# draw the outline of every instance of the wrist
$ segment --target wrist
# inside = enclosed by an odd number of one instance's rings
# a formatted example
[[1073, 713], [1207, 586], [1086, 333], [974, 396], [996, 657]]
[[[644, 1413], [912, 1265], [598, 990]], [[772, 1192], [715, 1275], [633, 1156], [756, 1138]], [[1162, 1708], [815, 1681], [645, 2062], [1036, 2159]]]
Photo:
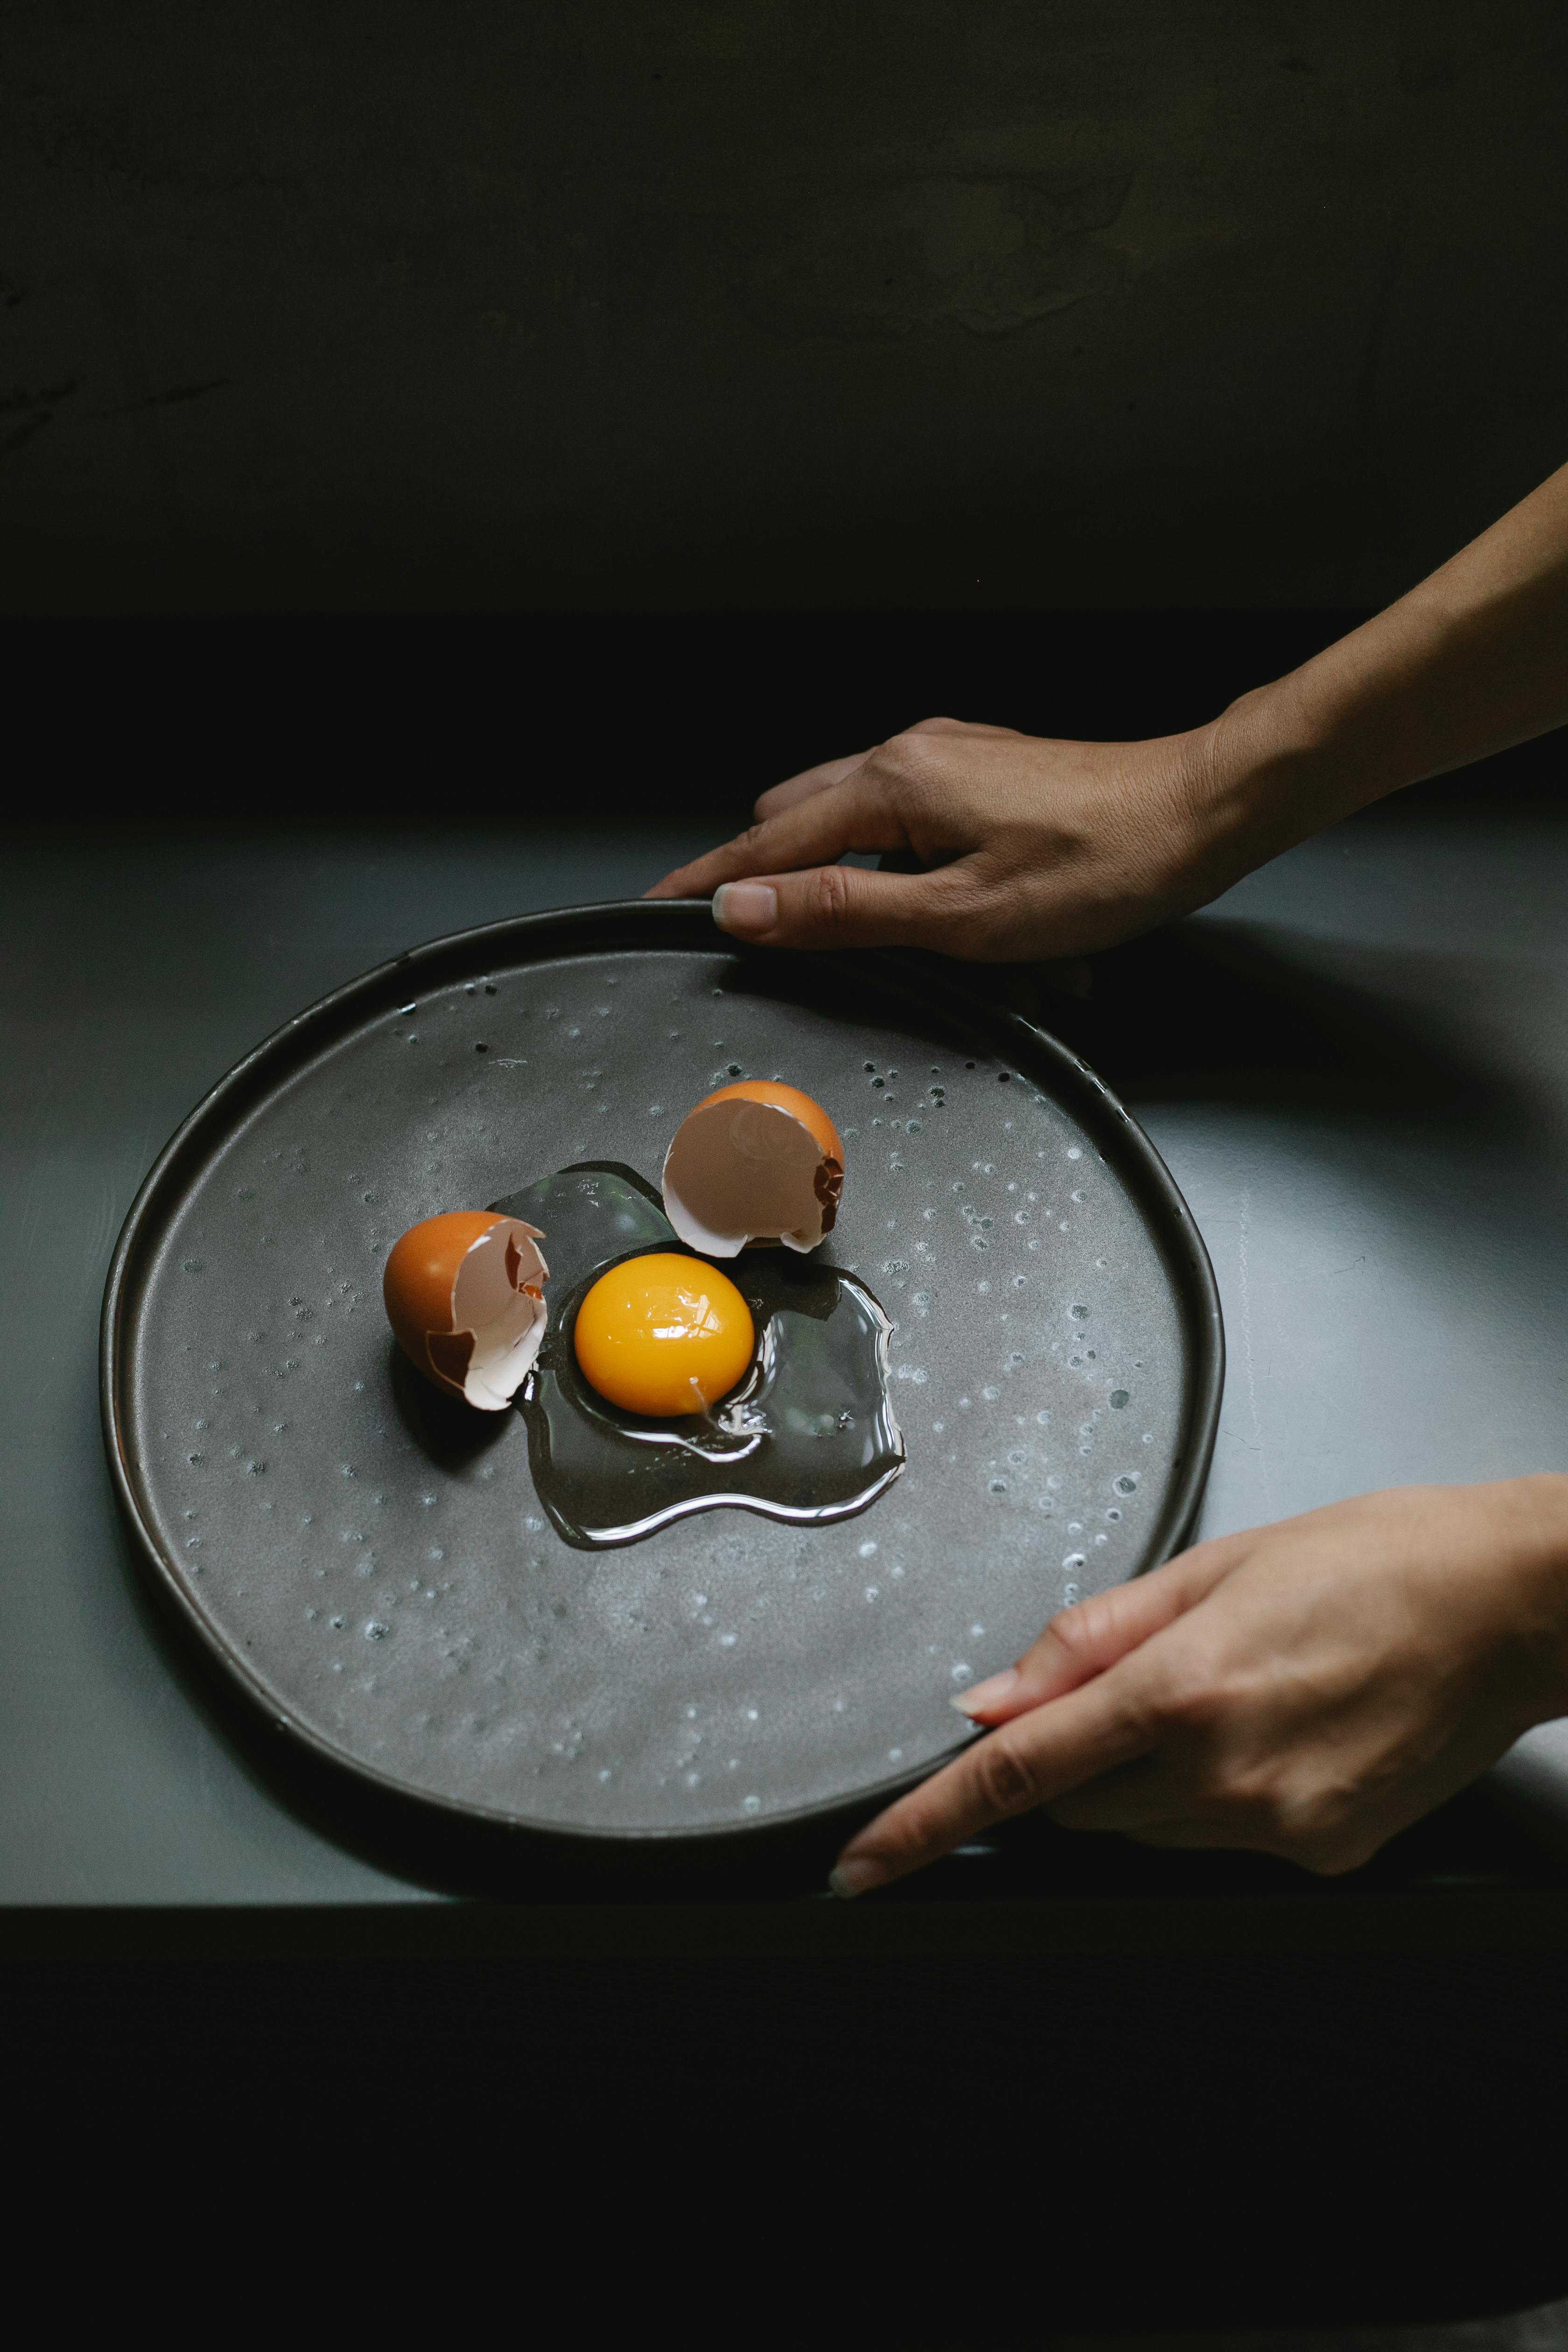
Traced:
[[1228, 706], [1217, 718], [1182, 739], [1181, 773], [1189, 822], [1205, 864], [1213, 868], [1216, 890], [1344, 815], [1373, 794], [1355, 792], [1347, 765], [1321, 736], [1300, 696], [1285, 694], [1288, 679], [1251, 690]]
[[1364, 713], [1351, 707], [1323, 674], [1328, 657], [1320, 656], [1313, 663], [1240, 696], [1213, 722], [1218, 771], [1240, 798], [1273, 808], [1293, 824], [1298, 838], [1329, 824], [1414, 779], [1369, 756]]
[[1515, 1597], [1513, 1622], [1517, 1643], [1516, 1678], [1524, 1717], [1520, 1728], [1568, 1714], [1568, 1475], [1543, 1472], [1514, 1479], [1493, 1490], [1506, 1500], [1507, 1536], [1503, 1549]]

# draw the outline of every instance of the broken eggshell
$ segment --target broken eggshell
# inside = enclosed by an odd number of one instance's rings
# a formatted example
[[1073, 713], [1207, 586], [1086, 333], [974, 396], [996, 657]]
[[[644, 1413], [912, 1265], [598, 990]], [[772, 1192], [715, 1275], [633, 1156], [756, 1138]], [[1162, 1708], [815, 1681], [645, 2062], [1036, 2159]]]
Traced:
[[537, 1246], [543, 1234], [522, 1221], [489, 1211], [462, 1211], [428, 1218], [405, 1232], [392, 1248], [384, 1275], [384, 1298], [394, 1334], [417, 1369], [445, 1391], [482, 1411], [505, 1409], [537, 1357], [548, 1319], [542, 1291], [549, 1269]]
[[665, 1212], [677, 1234], [689, 1246], [712, 1257], [731, 1257], [750, 1244], [776, 1242], [803, 1254], [816, 1248], [835, 1224], [844, 1174], [843, 1144], [822, 1107], [798, 1089], [775, 1082], [744, 1081], [719, 1089], [695, 1107], [679, 1127], [667, 1155], [661, 1178]]

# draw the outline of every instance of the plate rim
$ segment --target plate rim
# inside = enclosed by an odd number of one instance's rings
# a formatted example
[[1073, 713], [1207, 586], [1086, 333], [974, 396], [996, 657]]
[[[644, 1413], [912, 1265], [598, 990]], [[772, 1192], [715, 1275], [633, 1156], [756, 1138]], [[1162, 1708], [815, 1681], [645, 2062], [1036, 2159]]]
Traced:
[[[924, 1781], [963, 1750], [962, 1740], [938, 1759], [860, 1789], [758, 1819], [667, 1827], [573, 1826], [419, 1788], [367, 1762], [292, 1716], [254, 1665], [203, 1612], [163, 1549], [141, 1505], [121, 1415], [121, 1387], [132, 1355], [124, 1336], [136, 1293], [139, 1257], [163, 1213], [165, 1194], [202, 1137], [221, 1121], [229, 1131], [261, 1074], [301, 1061], [314, 1035], [381, 991], [401, 996], [416, 976], [461, 961], [471, 970], [475, 947], [506, 942], [512, 963], [621, 950], [714, 951], [764, 964], [785, 955], [809, 968], [900, 981], [906, 992], [1053, 1064], [1074, 1114], [1107, 1123], [1139, 1170], [1166, 1231], [1151, 1217], [1194, 1360], [1182, 1455], [1141, 1575], [1181, 1550], [1198, 1515], [1217, 1434], [1226, 1356], [1220, 1297], [1209, 1255], [1191, 1210], [1153, 1142], [1103, 1078], [1041, 1024], [987, 997], [971, 971], [917, 952], [893, 950], [805, 953], [757, 947], [716, 930], [709, 899], [616, 899], [531, 912], [437, 936], [349, 979], [277, 1026], [216, 1079], [171, 1134], [141, 1181], [120, 1230], [105, 1283], [98, 1346], [100, 1423], [117, 1507], [156, 1589], [249, 1706], [316, 1762], [405, 1808], [550, 1843], [563, 1852], [695, 1851], [720, 1843], [754, 1846], [766, 1838], [879, 1809]], [[522, 941], [536, 943], [532, 955], [515, 951]]]

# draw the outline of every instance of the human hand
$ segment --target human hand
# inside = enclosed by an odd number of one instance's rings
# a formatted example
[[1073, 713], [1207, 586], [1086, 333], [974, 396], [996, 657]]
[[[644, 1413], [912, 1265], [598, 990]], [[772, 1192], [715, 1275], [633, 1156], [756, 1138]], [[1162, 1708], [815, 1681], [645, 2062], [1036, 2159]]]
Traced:
[[[756, 824], [731, 842], [664, 877], [648, 898], [714, 895], [714, 919], [731, 933], [769, 945], [812, 948], [904, 944], [983, 961], [1054, 960], [1092, 951], [1200, 904], [1323, 818], [1286, 791], [1252, 789], [1258, 752], [1223, 721], [1191, 733], [1118, 744], [1031, 738], [1008, 729], [931, 718], [862, 754], [828, 761], [765, 792], [755, 803]], [[910, 853], [931, 871], [910, 874], [847, 867], [836, 863], [847, 851]]]
[[[1203, 903], [1294, 842], [1381, 795], [1568, 721], [1568, 465], [1396, 604], [1280, 678], [1242, 696], [1207, 727], [1143, 741], [1100, 743], [1031, 738], [1009, 730], [931, 718], [866, 752], [824, 763], [762, 794], [749, 831], [658, 883], [649, 898], [715, 894], [714, 919], [734, 934], [769, 945], [810, 948], [899, 944], [986, 961], [1055, 959], [1089, 953]], [[846, 852], [908, 852], [932, 871], [910, 875], [840, 867]]]
[[851, 1895], [919, 1868], [996, 1821], [1042, 1805], [1066, 1828], [1121, 1832], [1147, 1845], [1259, 1849], [1329, 1874], [1359, 1866], [1390, 1837], [1478, 1776], [1532, 1725], [1568, 1710], [1568, 1476], [1550, 1475], [1468, 1487], [1421, 1487], [1371, 1494], [1277, 1524], [1203, 1543], [1158, 1570], [1058, 1613], [1019, 1663], [955, 1700], [991, 1733], [864, 1828], [843, 1851], [831, 1883]]

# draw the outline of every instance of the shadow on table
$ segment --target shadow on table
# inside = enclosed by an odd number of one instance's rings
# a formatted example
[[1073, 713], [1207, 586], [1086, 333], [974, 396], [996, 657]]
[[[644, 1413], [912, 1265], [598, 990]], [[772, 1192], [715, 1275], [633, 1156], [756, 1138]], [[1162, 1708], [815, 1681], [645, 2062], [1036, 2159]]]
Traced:
[[479, 1413], [459, 1400], [437, 1389], [431, 1381], [421, 1376], [395, 1340], [389, 1339], [385, 1349], [389, 1381], [395, 1409], [407, 1433], [432, 1467], [447, 1474], [467, 1467], [510, 1433], [512, 1416], [505, 1412]]
[[1259, 1108], [1306, 1108], [1335, 1118], [1473, 1134], [1482, 1119], [1499, 1142], [1526, 1140], [1531, 1131], [1530, 1100], [1521, 1084], [1473, 1050], [1452, 1016], [1472, 994], [1472, 977], [1463, 955], [1357, 945], [1336, 952], [1337, 971], [1325, 970], [1328, 950], [1281, 927], [1211, 919], [1178, 924], [1079, 964], [995, 966], [985, 991], [1070, 1045], [1119, 1094], [1145, 1102], [1190, 1098]]

